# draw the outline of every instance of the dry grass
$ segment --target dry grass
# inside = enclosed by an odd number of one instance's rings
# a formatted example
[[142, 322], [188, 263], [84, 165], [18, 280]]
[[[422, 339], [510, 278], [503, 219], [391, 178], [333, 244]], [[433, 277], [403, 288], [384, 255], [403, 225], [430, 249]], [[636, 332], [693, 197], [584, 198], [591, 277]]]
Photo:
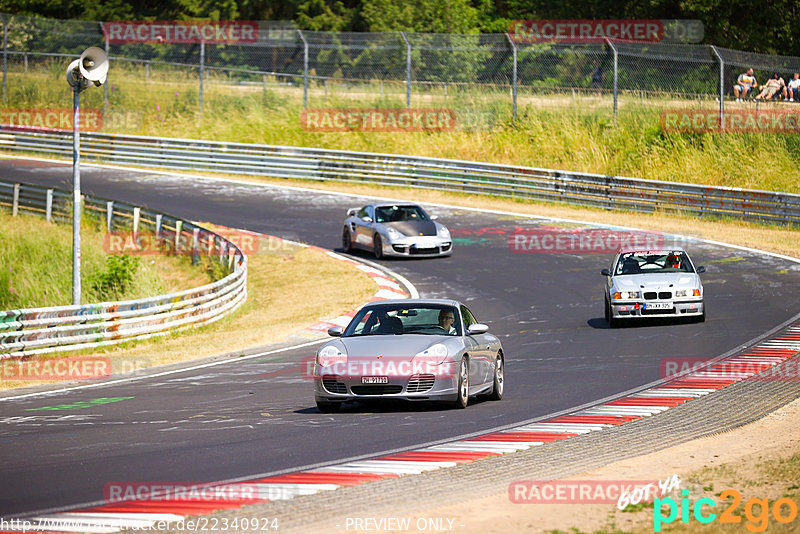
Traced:
[[[249, 256], [247, 300], [235, 313], [215, 323], [189, 331], [183, 331], [141, 342], [131, 342], [111, 347], [70, 353], [70, 355], [90, 355], [110, 358], [113, 372], [124, 372], [222, 354], [242, 352], [247, 349], [283, 340], [289, 334], [326, 318], [334, 317], [356, 308], [368, 300], [379, 288], [368, 276], [344, 262], [329, 257], [321, 251], [288, 244], [272, 239], [263, 239], [258, 252]], [[35, 385], [32, 381], [4, 381], [0, 378], [0, 389]], [[64, 356], [52, 355], [41, 359], [52, 359]]]

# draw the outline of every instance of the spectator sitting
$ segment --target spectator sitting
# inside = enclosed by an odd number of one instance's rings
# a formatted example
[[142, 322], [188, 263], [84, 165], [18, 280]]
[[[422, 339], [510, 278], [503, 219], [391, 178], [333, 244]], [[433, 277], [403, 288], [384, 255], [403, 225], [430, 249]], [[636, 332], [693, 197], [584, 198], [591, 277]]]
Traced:
[[[790, 103], [794, 101], [795, 94], [800, 90], [800, 73], [795, 72], [792, 78], [789, 82], [787, 88]], [[798, 98], [800, 101], [800, 94], [798, 94]]]
[[770, 100], [778, 91], [785, 96], [786, 92], [785, 85], [785, 81], [780, 77], [778, 73], [773, 73], [771, 77], [762, 87], [762, 91], [755, 99], [763, 99]]
[[758, 85], [756, 79], [753, 74], [754, 72], [752, 68], [750, 68], [744, 73], [740, 74], [734, 87], [734, 94], [737, 101], [741, 101], [741, 99], [746, 98], [751, 89], [757, 89]]

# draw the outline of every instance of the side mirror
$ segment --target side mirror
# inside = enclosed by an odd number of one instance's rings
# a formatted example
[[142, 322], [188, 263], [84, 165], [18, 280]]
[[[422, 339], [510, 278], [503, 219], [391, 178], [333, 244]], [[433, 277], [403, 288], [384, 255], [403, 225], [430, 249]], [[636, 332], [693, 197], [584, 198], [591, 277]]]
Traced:
[[372, 223], [373, 221], [373, 219], [368, 216], [365, 216], [361, 218], [362, 220], [363, 221], [367, 223]]
[[489, 331], [489, 327], [485, 324], [478, 323], [474, 323], [468, 327], [468, 335], [474, 335], [483, 334]]
[[609, 270], [604, 268], [600, 271], [602, 275], [607, 276], [611, 276]]
[[352, 208], [347, 210], [347, 216], [350, 217], [355, 216], [357, 213], [358, 209], [356, 208]]
[[341, 337], [343, 334], [343, 327], [339, 326], [335, 326], [330, 328], [329, 327], [328, 332], [329, 336], [336, 337]]
[[698, 266], [696, 270], [696, 271], [698, 274], [706, 272], [706, 268], [703, 266]]

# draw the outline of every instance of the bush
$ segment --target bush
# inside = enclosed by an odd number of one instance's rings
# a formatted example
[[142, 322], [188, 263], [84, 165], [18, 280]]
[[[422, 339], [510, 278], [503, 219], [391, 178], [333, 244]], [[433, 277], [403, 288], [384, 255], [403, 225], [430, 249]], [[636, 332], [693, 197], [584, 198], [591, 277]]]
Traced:
[[92, 288], [100, 300], [115, 300], [126, 291], [126, 289], [133, 280], [139, 267], [140, 258], [126, 255], [111, 255], [106, 258], [106, 266], [105, 270], [96, 274], [91, 276], [90, 281]]

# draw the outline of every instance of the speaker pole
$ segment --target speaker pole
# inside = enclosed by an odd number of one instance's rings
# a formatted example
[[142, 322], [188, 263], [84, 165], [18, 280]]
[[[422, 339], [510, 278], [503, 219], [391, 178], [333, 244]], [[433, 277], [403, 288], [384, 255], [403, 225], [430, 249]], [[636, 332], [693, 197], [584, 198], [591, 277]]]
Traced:
[[79, 126], [80, 112], [80, 94], [81, 86], [77, 85], [73, 87], [73, 130], [73, 269], [72, 273], [73, 287], [73, 305], [80, 305], [81, 301], [81, 244], [80, 240], [81, 210], [82, 206], [81, 201], [80, 170], [80, 130]]

